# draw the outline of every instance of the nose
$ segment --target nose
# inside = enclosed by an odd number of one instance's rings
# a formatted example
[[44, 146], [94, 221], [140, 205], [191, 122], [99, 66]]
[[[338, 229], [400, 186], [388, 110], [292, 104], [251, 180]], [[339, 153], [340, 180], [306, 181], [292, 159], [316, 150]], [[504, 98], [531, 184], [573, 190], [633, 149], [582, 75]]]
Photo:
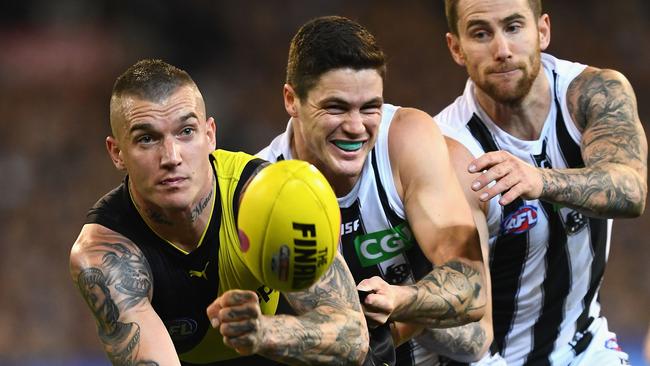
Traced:
[[180, 152], [180, 148], [175, 140], [171, 138], [165, 138], [165, 139], [162, 145], [161, 162], [161, 166], [168, 168], [172, 168], [180, 165], [182, 161]]
[[512, 57], [512, 53], [510, 49], [509, 39], [501, 32], [497, 32], [493, 39], [493, 48], [494, 56], [497, 61], [504, 61]]
[[351, 135], [358, 135], [362, 134], [365, 130], [364, 121], [364, 117], [360, 110], [353, 110], [348, 113], [348, 117], [343, 125], [343, 131]]

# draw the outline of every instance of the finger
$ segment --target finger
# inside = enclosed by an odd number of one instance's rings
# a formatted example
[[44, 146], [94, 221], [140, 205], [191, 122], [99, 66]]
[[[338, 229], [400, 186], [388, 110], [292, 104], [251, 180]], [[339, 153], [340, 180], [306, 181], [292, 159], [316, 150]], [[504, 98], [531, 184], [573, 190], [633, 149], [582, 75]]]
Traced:
[[368, 326], [371, 328], [375, 328], [381, 325], [385, 324], [388, 319], [387, 315], [382, 313], [368, 312], [364, 312]]
[[523, 194], [523, 189], [521, 188], [521, 184], [518, 184], [513, 187], [502, 195], [502, 196], [499, 200], [499, 204], [503, 206], [505, 206], [509, 204], [519, 197]]
[[240, 305], [246, 303], [258, 303], [258, 298], [256, 293], [252, 291], [244, 290], [229, 290], [222, 295], [222, 307], [228, 307]]
[[486, 153], [479, 157], [471, 161], [468, 167], [468, 171], [471, 173], [479, 172], [490, 168], [491, 167], [504, 161], [505, 159], [501, 151], [495, 151]]
[[366, 291], [372, 291], [377, 289], [378, 284], [382, 281], [380, 277], [376, 276], [373, 276], [373, 277], [365, 279], [359, 282], [357, 286], [358, 291], [359, 290]]
[[492, 167], [477, 177], [472, 184], [472, 188], [475, 192], [485, 187], [489, 186], [490, 183], [494, 181], [498, 183], [502, 179], [512, 172], [512, 164], [508, 162], [502, 162]]
[[223, 337], [223, 343], [232, 348], [237, 352], [242, 355], [248, 355], [252, 354], [254, 349], [255, 344], [251, 336], [245, 335], [247, 336], [235, 337]]
[[251, 319], [246, 320], [224, 323], [221, 324], [219, 330], [221, 334], [225, 337], [240, 337], [240, 336], [253, 333], [257, 331], [257, 322]]
[[519, 184], [520, 180], [518, 178], [515, 174], [510, 173], [505, 176], [499, 180], [493, 185], [491, 187], [487, 188], [479, 195], [479, 199], [483, 201], [487, 201], [498, 195], [508, 191], [512, 189], [515, 185]]
[[218, 327], [220, 323], [219, 316], [219, 312], [220, 312], [222, 308], [221, 303], [223, 298], [219, 297], [213, 301], [206, 309], [206, 313], [210, 321], [213, 328], [217, 328]]
[[243, 305], [222, 308], [218, 315], [219, 319], [222, 323], [228, 322], [232, 322], [250, 319], [255, 319], [259, 317], [260, 312], [257, 303], [247, 303]]
[[365, 301], [364, 306], [371, 311], [380, 313], [389, 314], [392, 310], [392, 304], [390, 299], [386, 296], [380, 294], [372, 293], [367, 296]]

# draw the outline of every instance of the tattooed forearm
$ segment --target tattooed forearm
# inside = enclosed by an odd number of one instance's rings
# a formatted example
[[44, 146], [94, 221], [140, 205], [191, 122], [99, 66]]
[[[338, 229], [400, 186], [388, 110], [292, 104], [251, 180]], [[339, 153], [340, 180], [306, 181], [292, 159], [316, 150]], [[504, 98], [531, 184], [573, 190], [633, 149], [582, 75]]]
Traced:
[[486, 348], [487, 334], [479, 322], [473, 322], [462, 326], [450, 328], [428, 328], [422, 335], [418, 337], [418, 342], [431, 351], [446, 356], [453, 357], [455, 361], [470, 362], [478, 360], [483, 354]]
[[279, 315], [270, 319], [269, 325], [265, 327], [264, 338], [270, 340], [260, 352], [263, 356], [288, 364], [329, 364], [333, 365], [350, 364], [358, 364], [358, 361], [364, 357], [366, 352], [364, 342], [367, 344], [367, 336], [363, 337], [366, 326], [358, 317], [348, 317], [330, 308], [318, 309], [297, 317]]
[[271, 340], [260, 353], [270, 358], [291, 364], [358, 364], [367, 351], [368, 335], [360, 305], [356, 296], [356, 287], [339, 255], [337, 256], [329, 270], [317, 284], [305, 291], [284, 294], [299, 316], [276, 316], [269, 319], [273, 324], [265, 327], [264, 339]]
[[645, 184], [634, 178], [636, 174], [624, 171], [628, 168], [610, 164], [605, 164], [601, 166], [578, 169], [555, 170], [547, 169], [542, 170], [543, 192], [541, 198], [548, 201], [578, 210], [588, 215], [598, 217], [633, 217], [643, 212], [646, 193]]
[[159, 365], [154, 361], [140, 361], [136, 360], [139, 347], [140, 335], [140, 326], [136, 323], [124, 323], [119, 321], [120, 310], [112, 298], [108, 286], [108, 279], [99, 268], [88, 268], [81, 271], [77, 280], [79, 290], [93, 313], [97, 323], [98, 333], [107, 354], [113, 365]]
[[543, 188], [542, 199], [578, 209], [588, 214], [607, 217], [625, 216], [636, 216], [643, 212], [647, 190], [647, 143], [643, 129], [638, 116], [636, 101], [633, 90], [625, 78], [615, 71], [588, 68], [570, 83], [567, 95], [570, 114], [583, 132], [581, 146], [585, 167], [571, 170], [559, 170], [543, 171]]
[[481, 317], [475, 313], [482, 314], [485, 304], [481, 272], [469, 265], [459, 261], [450, 261], [441, 266], [435, 268], [415, 285], [409, 286], [411, 290], [411, 295], [405, 306], [395, 311], [391, 316], [391, 320], [418, 323], [430, 327], [452, 327], [462, 325]]
[[308, 290], [298, 292], [286, 293], [285, 296], [296, 312], [300, 314], [309, 311], [319, 305], [324, 305], [342, 309], [351, 308], [356, 311], [361, 311], [361, 307], [356, 295], [357, 291], [352, 278], [349, 274], [346, 266], [341, 257], [337, 255], [328, 270], [318, 282]]

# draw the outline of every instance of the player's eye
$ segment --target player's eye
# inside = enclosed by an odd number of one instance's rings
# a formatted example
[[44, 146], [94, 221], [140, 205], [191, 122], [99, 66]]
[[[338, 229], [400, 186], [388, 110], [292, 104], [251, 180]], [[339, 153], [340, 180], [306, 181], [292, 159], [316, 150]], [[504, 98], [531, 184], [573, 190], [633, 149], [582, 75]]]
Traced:
[[182, 129], [180, 134], [183, 135], [187, 136], [188, 135], [192, 135], [194, 133], [195, 129], [190, 127], [186, 127]]
[[142, 144], [149, 144], [153, 142], [154, 141], [152, 136], [148, 135], [143, 135], [136, 138], [136, 142]]

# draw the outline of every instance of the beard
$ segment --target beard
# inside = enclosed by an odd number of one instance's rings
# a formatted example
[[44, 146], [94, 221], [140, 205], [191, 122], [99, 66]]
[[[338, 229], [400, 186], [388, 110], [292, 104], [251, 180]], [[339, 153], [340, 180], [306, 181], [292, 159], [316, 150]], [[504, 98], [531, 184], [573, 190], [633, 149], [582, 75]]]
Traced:
[[[541, 51], [537, 50], [529, 59], [528, 65], [523, 62], [514, 66], [524, 74], [518, 79], [513, 87], [505, 87], [495, 82], [484, 79], [479, 81], [477, 77], [475, 83], [477, 87], [494, 100], [499, 103], [507, 105], [517, 105], [527, 96], [531, 89], [534, 82], [538, 75], [541, 68]], [[485, 70], [488, 73], [502, 69], [512, 69], [511, 65], [507, 68], [503, 67]]]

